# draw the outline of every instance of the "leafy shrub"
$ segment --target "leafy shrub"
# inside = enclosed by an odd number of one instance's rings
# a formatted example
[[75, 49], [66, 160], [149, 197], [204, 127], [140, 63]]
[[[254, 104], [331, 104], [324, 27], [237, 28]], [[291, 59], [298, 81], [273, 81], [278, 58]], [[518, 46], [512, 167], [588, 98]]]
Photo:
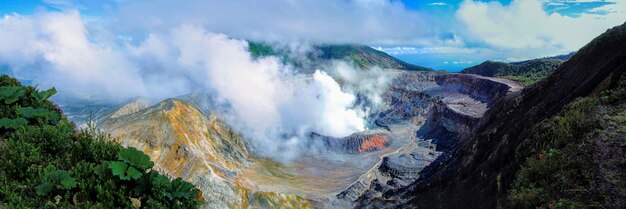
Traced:
[[36, 193], [41, 196], [45, 196], [46, 195], [55, 189], [59, 189], [68, 190], [74, 188], [77, 184], [75, 179], [71, 177], [67, 171], [61, 170], [56, 170], [48, 174], [49, 181], [47, 181], [35, 187]]
[[153, 164], [147, 155], [133, 148], [123, 148], [118, 144], [109, 141], [107, 134], [88, 130], [76, 130], [74, 125], [63, 117], [58, 107], [46, 99], [56, 93], [55, 88], [45, 91], [37, 91], [34, 87], [23, 86], [15, 79], [2, 75], [0, 79], [0, 163], [0, 206], [11, 208], [130, 208], [140, 206], [148, 208], [197, 208], [200, 204], [195, 198], [199, 191], [189, 183], [179, 179], [172, 180], [152, 170]]
[[132, 147], [125, 149], [120, 151], [118, 157], [121, 161], [109, 162], [107, 168], [111, 169], [113, 175], [118, 177], [122, 180], [129, 180], [131, 179], [136, 180], [140, 178], [146, 170], [154, 166], [154, 162], [150, 161], [149, 157], [142, 152]]
[[133, 147], [128, 148], [120, 151], [118, 156], [120, 157], [118, 158], [131, 166], [143, 171], [153, 167], [154, 163], [150, 160], [149, 156], [146, 155], [142, 152]]

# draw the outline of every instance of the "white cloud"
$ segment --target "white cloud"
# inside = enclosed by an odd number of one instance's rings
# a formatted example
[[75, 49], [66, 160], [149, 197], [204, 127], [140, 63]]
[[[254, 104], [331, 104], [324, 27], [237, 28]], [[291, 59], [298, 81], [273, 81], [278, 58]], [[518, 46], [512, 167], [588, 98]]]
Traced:
[[385, 106], [382, 96], [388, 88], [396, 74], [390, 71], [376, 67], [367, 70], [357, 69], [350, 65], [344, 62], [335, 62], [331, 67], [333, 73], [344, 83], [343, 87], [351, 92], [357, 92], [366, 97], [373, 104], [366, 108], [377, 108]]
[[[197, 26], [182, 26], [173, 29], [166, 33], [153, 33], [139, 46], [130, 51], [144, 60], [157, 61], [156, 65], [170, 67], [180, 75], [187, 76], [202, 89], [215, 95], [230, 108], [222, 112], [229, 123], [244, 134], [257, 154], [273, 157], [279, 160], [288, 160], [303, 152], [308, 143], [307, 138], [311, 132], [334, 136], [345, 136], [365, 129], [364, 115], [357, 109], [353, 108], [355, 97], [353, 93], [343, 91], [337, 82], [325, 72], [317, 71], [311, 76], [294, 74], [291, 67], [283, 65], [276, 57], [253, 59], [247, 51], [247, 42], [230, 38], [224, 35], [211, 33]], [[161, 82], [167, 82], [169, 78]]]
[[49, 6], [59, 9], [79, 9], [80, 7], [71, 0], [43, 0], [42, 2]]
[[[311, 132], [340, 137], [365, 129], [365, 113], [369, 107], [355, 107], [356, 92], [375, 99], [389, 80], [379, 80], [371, 86], [365, 86], [364, 79], [355, 80], [345, 79], [350, 86], [346, 91], [330, 76], [322, 71], [317, 71], [312, 75], [300, 75], [295, 73], [290, 66], [284, 65], [275, 57], [253, 59], [247, 50], [248, 43], [222, 34], [212, 33], [201, 27], [192, 25], [184, 25], [150, 33], [133, 45], [125, 41], [116, 44], [116, 36], [102, 28], [92, 28], [83, 21], [76, 11], [67, 13], [50, 12], [28, 17], [16, 15], [9, 15], [0, 20], [0, 33], [4, 35], [0, 42], [0, 65], [8, 65], [18, 77], [32, 80], [42, 88], [57, 87], [62, 94], [69, 92], [80, 95], [94, 96], [106, 100], [121, 100], [137, 96], [161, 99], [196, 92], [214, 95], [224, 109], [217, 110], [230, 124], [243, 133], [258, 154], [286, 160], [302, 152], [302, 148], [307, 147], [307, 138]], [[339, 64], [328, 69], [334, 72], [339, 68], [352, 72], [354, 77], [367, 78], [347, 64]], [[376, 75], [376, 80], [383, 77]]]
[[465, 64], [471, 64], [474, 62], [472, 61], [454, 61], [450, 62], [448, 61], [444, 61], [444, 64], [448, 64], [451, 63], [456, 65]]
[[253, 40], [280, 41], [301, 41], [331, 43], [338, 43], [387, 44], [407, 41], [430, 32], [421, 15], [416, 11], [407, 9], [400, 1], [376, 0], [348, 0], [344, 1], [328, 0], [304, 1], [272, 0], [260, 1], [244, 0], [234, 1], [204, 0], [195, 0], [181, 1], [174, 3], [168, 0], [137, 0], [119, 4], [119, 12], [112, 16], [113, 23], [118, 31], [131, 34], [140, 31], [150, 31], [182, 24], [190, 24], [199, 25], [208, 30], [228, 34], [235, 37]]
[[[583, 4], [592, 3], [615, 3], [619, 1], [619, 0], [570, 0], [542, 0], [545, 5], [552, 6], [560, 6], [561, 9], [570, 7], [571, 6], [579, 5]], [[581, 11], [581, 13], [583, 12], [585, 11]]]
[[445, 6], [448, 4], [444, 2], [432, 2], [434, 3], [430, 3], [426, 5], [433, 6]]
[[428, 47], [419, 47], [401, 46], [396, 47], [373, 47], [376, 49], [392, 55], [400, 55], [423, 54], [467, 54], [476, 53], [481, 49], [475, 48], [470, 48], [450, 46]]
[[605, 3], [618, 2], [618, 0], [543, 0], [543, 2], [548, 3]]
[[456, 13], [457, 18], [466, 26], [466, 38], [472, 38], [486, 43], [494, 47], [501, 48], [521, 49], [530, 48], [574, 51], [578, 49], [595, 37], [609, 28], [623, 23], [626, 18], [626, 6], [623, 2], [607, 5], [597, 9], [608, 10], [617, 10], [621, 12], [613, 12], [605, 15], [584, 13], [577, 17], [571, 17], [563, 16], [557, 13], [547, 14], [543, 9], [543, 0], [513, 0], [510, 4], [505, 6], [497, 2], [485, 2], [465, 0]]
[[228, 38], [224, 35], [210, 33], [200, 27], [184, 26], [175, 29], [167, 34], [152, 34], [143, 45], [135, 50], [140, 53], [148, 52], [154, 56], [153, 60], [166, 60], [182, 70], [181, 74], [187, 74], [196, 77], [197, 81], [232, 106], [235, 116], [231, 118], [231, 123], [236, 125], [264, 148], [259, 151], [269, 154], [280, 152], [290, 153], [297, 150], [283, 149], [284, 144], [275, 142], [283, 136], [302, 138], [311, 131], [334, 136], [345, 136], [364, 129], [364, 119], [354, 110], [349, 108], [354, 104], [355, 96], [342, 90], [335, 80], [323, 72], [317, 71], [311, 77], [294, 75], [289, 66], [282, 65], [277, 58], [271, 57], [254, 60], [247, 51], [247, 42]]
[[[96, 0], [45, 0], [44, 3], [63, 10], [74, 8], [85, 12], [82, 16], [83, 20], [95, 21], [107, 27], [107, 32], [126, 38], [131, 42], [144, 39], [146, 34], [155, 31], [163, 31], [183, 24], [196, 25], [213, 32], [228, 34], [229, 36], [248, 40], [261, 40], [286, 44], [293, 43], [352, 43], [385, 46], [386, 51], [395, 55], [418, 54], [442, 54], [448, 51], [455, 54], [459, 51], [482, 51], [484, 47], [496, 50], [510, 50], [503, 53], [531, 57], [556, 54], [576, 50], [585, 43], [608, 28], [621, 23], [624, 19], [624, 1], [620, 0], [602, 1], [615, 3], [588, 10], [579, 17], [567, 17], [557, 13], [547, 14], [542, 7], [551, 4], [584, 4], [601, 0], [514, 0], [505, 6], [495, 1], [490, 2], [465, 0], [455, 14], [456, 18], [451, 18], [448, 13], [432, 13], [430, 9], [417, 10], [406, 8], [401, 1], [385, 0], [347, 0], [343, 1], [327, 0], [310, 1], [270, 0], [265, 1], [243, 0], [222, 1], [216, 0], [195, 0], [181, 1], [174, 3], [170, 0], [118, 0], [114, 1]], [[451, 5], [445, 2], [433, 1], [424, 3], [435, 6]], [[394, 46], [411, 47], [416, 49], [389, 49]]]
[[[82, 91], [94, 94], [104, 94], [108, 92], [116, 92], [116, 94], [101, 95], [110, 98], [123, 98], [133, 95], [146, 93], [146, 88], [140, 83], [135, 83], [139, 76], [132, 70], [137, 69], [110, 46], [91, 42], [86, 35], [87, 31], [77, 11], [64, 14], [58, 13], [49, 13], [37, 15], [31, 18], [15, 15], [4, 16], [0, 22], [0, 32], [4, 37], [0, 42], [0, 60], [9, 65], [26, 77], [40, 81], [43, 87], [55, 86], [70, 91]], [[67, 80], [73, 80], [68, 84]]]

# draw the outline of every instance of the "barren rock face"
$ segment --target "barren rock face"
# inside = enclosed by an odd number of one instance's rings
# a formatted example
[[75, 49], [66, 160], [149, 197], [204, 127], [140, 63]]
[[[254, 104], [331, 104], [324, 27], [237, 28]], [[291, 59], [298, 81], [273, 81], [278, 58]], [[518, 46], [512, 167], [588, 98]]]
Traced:
[[[239, 176], [240, 170], [249, 165], [247, 148], [242, 138], [225, 123], [214, 115], [206, 116], [194, 107], [181, 100], [171, 99], [162, 102], [154, 106], [137, 111], [127, 112], [138, 106], [134, 104], [124, 105], [112, 114], [118, 117], [106, 117], [100, 123], [100, 127], [112, 135], [116, 141], [125, 146], [131, 146], [144, 151], [155, 163], [155, 169], [171, 177], [180, 177], [194, 184], [203, 192], [203, 197], [206, 201], [205, 208], [235, 208], [262, 207], [258, 204], [274, 204], [302, 208], [311, 207], [307, 201], [295, 195], [281, 194], [270, 192], [258, 192], [251, 189], [249, 184]], [[129, 114], [117, 114], [123, 112]]]
[[504, 79], [497, 79], [468, 74], [443, 74], [435, 77], [436, 82], [443, 87], [443, 92], [458, 93], [463, 94], [468, 96], [474, 100], [485, 103], [490, 106], [501, 97], [505, 96], [508, 92], [513, 91], [520, 90], [519, 85]]
[[[384, 196], [406, 187], [419, 178], [423, 169], [437, 160], [448, 158], [451, 151], [458, 147], [460, 139], [471, 134], [479, 122], [484, 113], [497, 101], [511, 92], [519, 91], [519, 87], [512, 83], [506, 83], [496, 80], [473, 75], [423, 73], [425, 74], [405, 74], [398, 77], [390, 90], [384, 95], [389, 108], [376, 115], [374, 123], [390, 131], [390, 135], [410, 138], [407, 143], [395, 152], [384, 156], [379, 166], [351, 187], [339, 194], [338, 198], [353, 201], [358, 199], [358, 203], [366, 202], [371, 199], [388, 198]], [[366, 207], [377, 208], [377, 205], [358, 204], [357, 207]], [[404, 131], [408, 131], [409, 135], [397, 135]]]
[[121, 116], [127, 115], [138, 112], [150, 106], [148, 101], [143, 99], [137, 99], [129, 103], [123, 105], [110, 115], [111, 118], [117, 118]]
[[357, 151], [359, 152], [363, 152], [376, 151], [384, 149], [389, 143], [389, 140], [383, 136], [379, 134], [376, 134], [372, 135], [362, 142]]
[[357, 153], [378, 151], [383, 149], [389, 146], [390, 142], [385, 133], [355, 133], [349, 136], [345, 137], [330, 137], [317, 134], [313, 132], [312, 137], [314, 141], [320, 141], [323, 143], [324, 149], [331, 151], [342, 153]]
[[[208, 119], [197, 110], [181, 101], [177, 100], [167, 100], [154, 106], [132, 114], [119, 115], [118, 117], [112, 117], [100, 123], [101, 128], [111, 134], [122, 145], [135, 147], [147, 153], [156, 164], [156, 169], [172, 177], [181, 177], [193, 183], [203, 191], [204, 199], [215, 207], [222, 208], [242, 203], [242, 198], [238, 194], [238, 188], [227, 180], [236, 178], [236, 171], [246, 163], [247, 150], [240, 137], [235, 134], [222, 122], [216, 118]], [[118, 113], [126, 109], [120, 109], [113, 114]]]
[[381, 172], [389, 176], [397, 178], [410, 178], [418, 175], [419, 169], [424, 167], [431, 163], [435, 159], [436, 155], [435, 152], [429, 152], [425, 155], [419, 153], [401, 154], [396, 157], [388, 157], [384, 158], [380, 168]]

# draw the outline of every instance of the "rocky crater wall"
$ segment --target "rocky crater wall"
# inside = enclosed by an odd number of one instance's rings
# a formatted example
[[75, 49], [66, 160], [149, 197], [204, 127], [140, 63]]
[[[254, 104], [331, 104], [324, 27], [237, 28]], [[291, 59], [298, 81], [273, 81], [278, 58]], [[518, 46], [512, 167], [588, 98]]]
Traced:
[[443, 91], [459, 93], [467, 95], [476, 100], [486, 104], [490, 107], [496, 100], [506, 95], [509, 91], [511, 87], [510, 85], [493, 79], [475, 75], [461, 74], [456, 74], [453, 73], [449, 74], [438, 75], [434, 77], [437, 84], [441, 86]]
[[[366, 176], [369, 181], [359, 181], [354, 185], [338, 195], [338, 197], [362, 203], [370, 199], [391, 198], [385, 194], [393, 194], [414, 182], [421, 176], [422, 170], [434, 162], [448, 157], [460, 145], [460, 139], [470, 136], [479, 124], [482, 116], [495, 102], [506, 96], [511, 92], [519, 90], [510, 84], [480, 76], [457, 74], [431, 74], [427, 76], [399, 76], [397, 83], [402, 85], [395, 86], [385, 95], [390, 108], [380, 113], [376, 123], [402, 130], [403, 124], [409, 124], [414, 130], [408, 144], [396, 152], [383, 157], [379, 166]], [[362, 207], [366, 206], [361, 204], [355, 207]]]

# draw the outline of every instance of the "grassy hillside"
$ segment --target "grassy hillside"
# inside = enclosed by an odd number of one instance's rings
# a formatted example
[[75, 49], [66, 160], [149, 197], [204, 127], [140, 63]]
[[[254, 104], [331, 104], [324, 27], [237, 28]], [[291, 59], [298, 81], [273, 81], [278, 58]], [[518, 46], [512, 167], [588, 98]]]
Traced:
[[258, 42], [249, 42], [249, 50], [252, 56], [256, 58], [266, 56], [277, 56], [286, 62], [297, 66], [301, 66], [315, 68], [319, 65], [331, 60], [343, 60], [351, 62], [357, 66], [364, 68], [376, 66], [384, 68], [389, 68], [402, 70], [419, 71], [432, 71], [433, 69], [407, 63], [383, 52], [364, 45], [320, 45], [314, 46], [312, 51], [306, 54], [306, 58], [309, 63], [304, 63], [302, 58], [294, 58], [289, 56], [288, 53], [271, 47], [270, 45]]
[[518, 148], [516, 152], [516, 158], [522, 165], [508, 198], [511, 204], [519, 207], [534, 208], [620, 208], [626, 204], [626, 78], [622, 78], [620, 87], [603, 92], [602, 95], [583, 98], [569, 104], [561, 113], [538, 124], [532, 131], [531, 136], [524, 141]]
[[480, 64], [463, 70], [461, 73], [474, 74], [492, 77], [503, 77], [520, 82], [522, 85], [526, 86], [531, 85], [547, 76], [551, 73], [570, 57], [574, 54], [572, 53], [566, 55], [562, 55], [519, 62], [507, 63], [503, 62], [487, 61]]
[[361, 67], [367, 67], [378, 66], [384, 68], [390, 68], [402, 70], [419, 71], [432, 71], [433, 69], [415, 65], [407, 63], [383, 52], [364, 45], [324, 45], [316, 47], [321, 52], [320, 57], [323, 59], [345, 59], [353, 61], [356, 64]]
[[151, 169], [154, 164], [147, 155], [133, 148], [125, 149], [118, 144], [106, 141], [108, 136], [93, 129], [77, 131], [72, 123], [63, 117], [56, 105], [47, 100], [56, 90], [39, 91], [32, 87], [23, 86], [15, 79], [3, 74], [0, 78], [0, 163], [0, 208], [137, 208], [141, 206], [148, 208], [197, 208], [200, 203], [196, 198], [198, 191], [194, 186], [180, 179], [171, 180]]

